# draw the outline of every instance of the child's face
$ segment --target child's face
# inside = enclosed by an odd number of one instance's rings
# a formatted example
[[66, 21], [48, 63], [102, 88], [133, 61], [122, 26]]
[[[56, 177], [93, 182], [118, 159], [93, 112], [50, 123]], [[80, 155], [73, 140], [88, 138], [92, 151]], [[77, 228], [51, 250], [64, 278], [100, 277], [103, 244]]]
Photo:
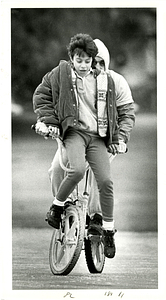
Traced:
[[85, 53], [84, 53], [80, 56], [77, 54], [75, 54], [72, 60], [74, 67], [79, 76], [83, 77], [86, 76], [86, 75], [90, 69], [92, 64], [92, 57], [90, 57]]

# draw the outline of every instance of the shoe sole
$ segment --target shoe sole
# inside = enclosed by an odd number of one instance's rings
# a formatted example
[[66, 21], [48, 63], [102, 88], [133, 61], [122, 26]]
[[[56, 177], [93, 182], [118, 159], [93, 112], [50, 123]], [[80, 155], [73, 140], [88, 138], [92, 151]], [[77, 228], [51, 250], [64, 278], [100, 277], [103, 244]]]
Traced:
[[46, 220], [50, 226], [56, 229], [59, 229], [60, 227], [60, 221], [61, 221], [60, 219], [58, 224], [57, 221], [55, 224], [55, 220], [50, 218], [47, 218]]
[[115, 257], [115, 253], [110, 255], [108, 253], [107, 254], [105, 250], [104, 253], [105, 257], [110, 258], [114, 258]]

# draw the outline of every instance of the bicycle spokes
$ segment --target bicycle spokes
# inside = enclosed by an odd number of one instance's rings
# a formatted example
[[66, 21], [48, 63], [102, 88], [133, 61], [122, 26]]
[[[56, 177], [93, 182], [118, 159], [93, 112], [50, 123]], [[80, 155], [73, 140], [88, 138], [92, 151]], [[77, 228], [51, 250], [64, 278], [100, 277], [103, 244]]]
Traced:
[[80, 210], [75, 206], [71, 205], [66, 210], [65, 214], [62, 219], [62, 225], [60, 229], [55, 231], [52, 237], [52, 240], [50, 246], [50, 264], [51, 270], [53, 274], [66, 275], [71, 271], [78, 259], [82, 248], [83, 241], [84, 227], [82, 218], [80, 214]]
[[85, 239], [85, 255], [88, 268], [91, 273], [101, 273], [103, 269], [105, 261], [104, 250], [103, 244], [101, 241], [101, 240], [100, 236], [92, 236], [91, 238]]
[[77, 238], [78, 226], [78, 218], [75, 216], [68, 216], [67, 218], [66, 216], [65, 223], [65, 243], [68, 245], [76, 245]]

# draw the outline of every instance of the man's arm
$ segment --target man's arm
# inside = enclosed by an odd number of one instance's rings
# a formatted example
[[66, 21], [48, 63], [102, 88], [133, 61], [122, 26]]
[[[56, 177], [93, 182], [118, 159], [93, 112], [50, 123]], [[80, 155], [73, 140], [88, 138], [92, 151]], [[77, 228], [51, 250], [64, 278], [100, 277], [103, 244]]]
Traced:
[[135, 122], [134, 103], [131, 92], [130, 88], [126, 80], [123, 76], [116, 72], [111, 70], [110, 72], [112, 77], [114, 81], [115, 87], [116, 102], [118, 115], [119, 136], [119, 139], [125, 141], [123, 142], [127, 143], [130, 137], [130, 134]]
[[124, 153], [128, 150], [126, 145], [130, 138], [130, 134], [134, 125], [135, 121], [134, 104], [130, 88], [126, 80], [123, 76], [112, 70], [110, 72], [112, 77], [114, 81], [115, 87], [116, 103], [117, 107], [118, 119], [118, 133], [119, 145], [113, 144], [109, 147], [111, 147], [110, 152], [115, 153], [117, 153], [117, 151], [121, 151], [119, 152]]
[[124, 141], [126, 143], [128, 142], [130, 138], [130, 134], [132, 130], [135, 123], [134, 102], [126, 104], [117, 107], [118, 114], [118, 118], [119, 134], [119, 139]]

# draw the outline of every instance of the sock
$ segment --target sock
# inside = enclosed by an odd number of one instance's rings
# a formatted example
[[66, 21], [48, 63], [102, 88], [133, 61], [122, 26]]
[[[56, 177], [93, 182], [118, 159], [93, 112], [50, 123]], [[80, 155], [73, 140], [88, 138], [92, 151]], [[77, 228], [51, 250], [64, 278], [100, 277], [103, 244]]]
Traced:
[[53, 204], [54, 204], [58, 206], [64, 207], [62, 206], [64, 206], [64, 202], [60, 201], [55, 198], [54, 197]]
[[112, 230], [110, 231], [114, 230], [114, 221], [104, 221], [103, 219], [103, 228], [106, 230]]

